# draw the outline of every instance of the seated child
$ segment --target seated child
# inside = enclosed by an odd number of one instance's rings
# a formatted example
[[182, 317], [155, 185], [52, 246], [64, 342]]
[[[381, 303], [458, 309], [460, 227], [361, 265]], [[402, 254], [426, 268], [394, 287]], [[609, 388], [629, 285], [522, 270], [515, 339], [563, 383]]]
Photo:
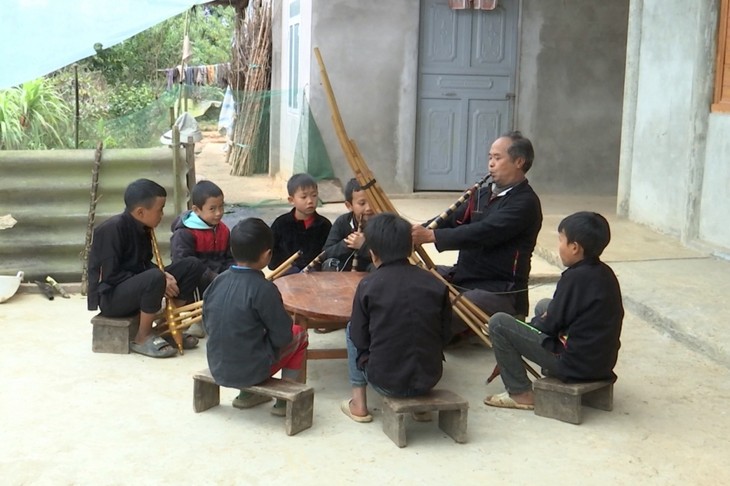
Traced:
[[[172, 232], [171, 241], [171, 257], [174, 262], [186, 257], [194, 257], [200, 260], [205, 266], [205, 270], [199, 286], [200, 296], [215, 277], [235, 263], [230, 250], [229, 240], [230, 232], [227, 226], [221, 221], [224, 211], [224, 197], [220, 188], [211, 181], [204, 180], [198, 182], [191, 191], [192, 209], [184, 212], [173, 221], [171, 228]], [[195, 323], [188, 329], [188, 333], [199, 338], [205, 337], [205, 333], [200, 323]]]
[[[95, 229], [89, 256], [88, 275], [88, 310], [95, 310], [98, 306], [102, 315], [110, 317], [123, 317], [139, 313], [140, 318], [139, 329], [130, 346], [132, 351], [155, 358], [164, 358], [176, 355], [176, 350], [170, 343], [153, 332], [154, 317], [161, 308], [162, 298], [172, 299], [174, 305], [179, 306], [193, 301], [193, 295], [204, 271], [203, 264], [195, 258], [183, 258], [166, 267], [164, 274], [152, 260], [153, 254], [150, 231], [161, 222], [167, 193], [162, 186], [148, 179], [140, 179], [129, 184], [124, 193], [125, 211], [104, 221]], [[197, 346], [198, 338], [185, 334], [183, 346], [187, 349]]]
[[619, 284], [611, 268], [598, 259], [610, 240], [610, 229], [607, 220], [599, 214], [591, 212], [579, 212], [564, 218], [558, 226], [559, 236], [558, 250], [563, 265], [567, 267], [558, 283], [552, 300], [543, 298], [536, 307], [536, 316], [529, 325], [503, 313], [496, 313], [490, 318], [489, 327], [495, 356], [506, 392], [485, 398], [485, 404], [497, 407], [529, 410], [535, 408], [532, 387], [522, 361], [522, 356], [539, 365], [548, 375], [567, 382], [596, 381], [616, 378], [613, 369], [617, 361], [624, 312]]
[[363, 230], [367, 221], [373, 214], [365, 193], [356, 179], [352, 178], [345, 187], [345, 205], [349, 212], [338, 217], [333, 224], [324, 246], [327, 259], [333, 259], [338, 270], [347, 271], [352, 270], [353, 261], [357, 261], [355, 271], [371, 271], [372, 264], [366, 244]]
[[[442, 375], [443, 348], [450, 338], [451, 306], [447, 287], [427, 271], [409, 263], [408, 258], [412, 251], [411, 224], [393, 213], [382, 213], [370, 218], [365, 232], [372, 260], [377, 269], [362, 279], [355, 293], [351, 320], [346, 329], [346, 336], [349, 376], [352, 388], [352, 398], [341, 402], [341, 411], [356, 422], [371, 422], [372, 418], [367, 407], [366, 387], [368, 383], [383, 396], [408, 397], [426, 394], [437, 384]], [[430, 420], [430, 412], [413, 418], [420, 420]]]
[[[261, 383], [282, 369], [282, 379], [304, 382], [300, 372], [306, 355], [308, 341], [305, 329], [292, 324], [292, 320], [284, 308], [281, 296], [276, 286], [265, 278], [261, 270], [265, 268], [271, 258], [273, 242], [272, 231], [260, 218], [248, 218], [237, 223], [231, 231], [231, 249], [237, 263], [217, 277], [204, 293], [203, 314], [204, 327], [208, 335], [207, 358], [210, 371], [217, 384], [228, 387], [241, 388]], [[235, 408], [248, 408], [270, 400], [266, 397], [242, 391], [232, 403]], [[272, 410], [272, 414], [283, 416], [286, 412], [286, 402], [278, 399]]]
[[304, 253], [293, 264], [291, 270], [287, 273], [295, 273], [302, 270], [321, 253], [331, 227], [330, 221], [317, 213], [318, 189], [316, 181], [309, 174], [300, 173], [292, 176], [287, 183], [288, 200], [293, 206], [292, 210], [276, 218], [271, 227], [274, 237], [273, 251], [269, 268], [273, 270], [279, 266], [300, 249]]
[[192, 210], [185, 211], [172, 222], [171, 253], [173, 262], [192, 255], [202, 261], [206, 268], [201, 284], [201, 292], [205, 290], [215, 277], [235, 263], [230, 248], [229, 242], [230, 232], [228, 227], [221, 221], [224, 211], [224, 197], [220, 188], [211, 181], [204, 180], [196, 183], [191, 192], [192, 204]]

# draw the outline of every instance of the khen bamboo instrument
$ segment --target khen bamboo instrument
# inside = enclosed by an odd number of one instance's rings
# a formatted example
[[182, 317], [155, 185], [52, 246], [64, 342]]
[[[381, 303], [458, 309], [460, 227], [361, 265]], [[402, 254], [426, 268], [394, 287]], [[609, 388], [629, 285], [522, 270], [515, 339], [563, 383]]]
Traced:
[[294, 261], [299, 258], [302, 254], [301, 249], [291, 256], [275, 269], [272, 272], [267, 278], [268, 280], [272, 281], [281, 276], [290, 269]]
[[317, 264], [321, 263], [322, 259], [325, 257], [326, 253], [327, 252], [323, 251], [315, 257], [302, 271], [302, 273], [309, 273]]
[[461, 195], [451, 206], [441, 213], [429, 223], [423, 225], [429, 229], [435, 229], [444, 221], [459, 207], [472, 196], [475, 192], [480, 190], [481, 186], [486, 183], [491, 176], [488, 172], [483, 178], [478, 181]]
[[[175, 319], [175, 308], [172, 302], [172, 299], [166, 297], [164, 313], [167, 326], [178, 348], [179, 353], [183, 355], [183, 338], [182, 334], [178, 329]], [[154, 256], [159, 269], [164, 273], [166, 273], [164, 265], [160, 254], [158, 245], [155, 234], [154, 229], [150, 229], [150, 235]]]

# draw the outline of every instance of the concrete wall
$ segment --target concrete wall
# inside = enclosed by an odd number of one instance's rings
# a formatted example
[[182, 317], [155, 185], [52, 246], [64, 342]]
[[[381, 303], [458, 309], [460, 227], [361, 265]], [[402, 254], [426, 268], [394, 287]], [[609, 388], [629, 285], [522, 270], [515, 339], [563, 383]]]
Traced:
[[730, 159], [730, 146], [727, 135], [730, 125], [729, 115], [709, 113], [713, 86], [718, 4], [716, 0], [689, 2], [681, 0], [632, 0], [632, 12], [629, 51], [637, 62], [628, 65], [626, 76], [627, 93], [623, 119], [624, 127], [618, 207], [620, 213], [663, 232], [679, 237], [685, 242], [701, 241], [726, 249], [730, 247], [730, 231], [725, 223], [730, 206], [727, 194]]
[[[617, 186], [628, 6], [629, 0], [523, 0], [516, 126], [535, 141], [537, 157], [529, 178], [542, 191], [569, 191], [573, 193], [615, 194]], [[347, 0], [334, 0], [324, 3], [301, 0], [303, 12], [305, 3], [311, 5], [311, 45], [302, 45], [302, 52], [311, 54], [312, 47], [320, 48], [348, 134], [357, 142], [366, 161], [387, 193], [412, 192], [414, 178], [417, 89], [419, 0], [355, 2]], [[330, 112], [320, 82], [319, 67], [312, 56], [309, 74], [301, 81], [337, 177], [344, 181], [353, 176], [331, 125]], [[291, 158], [299, 124], [281, 107], [272, 119], [272, 175], [291, 167]], [[282, 12], [288, 9], [288, 0], [275, 1], [274, 53], [274, 90], [286, 90], [287, 40]]]
[[629, 0], [522, 0], [522, 9], [516, 120], [516, 127], [533, 140], [536, 152], [535, 164], [528, 177], [540, 192], [563, 192], [610, 195], [616, 192], [619, 160], [622, 104]]
[[[349, 136], [356, 141], [366, 161], [385, 191], [391, 193], [412, 192], [415, 160], [415, 136], [419, 8], [419, 0], [355, 2], [351, 0], [332, 0], [325, 2], [315, 2], [312, 13], [312, 47], [319, 47]], [[343, 182], [354, 176], [333, 130], [325, 94], [320, 83], [319, 67], [313, 58], [311, 69], [310, 103], [314, 118], [320, 129], [336, 175]]]
[[726, 257], [730, 251], [730, 224], [728, 224], [728, 215], [730, 211], [730, 114], [710, 114], [702, 188], [700, 219], [699, 223], [698, 238], [703, 241], [723, 248]]

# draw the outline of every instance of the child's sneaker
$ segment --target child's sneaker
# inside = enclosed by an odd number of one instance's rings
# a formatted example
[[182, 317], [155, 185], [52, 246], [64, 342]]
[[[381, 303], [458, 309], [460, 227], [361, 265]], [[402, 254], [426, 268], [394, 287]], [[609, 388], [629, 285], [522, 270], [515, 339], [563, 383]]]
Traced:
[[286, 416], [286, 402], [285, 400], [277, 399], [276, 402], [271, 409], [271, 414], [277, 416]]
[[269, 402], [272, 398], [262, 395], [260, 395], [245, 391], [241, 391], [238, 397], [235, 398], [232, 403], [233, 407], [241, 409], [245, 409], [253, 407], [263, 403]]

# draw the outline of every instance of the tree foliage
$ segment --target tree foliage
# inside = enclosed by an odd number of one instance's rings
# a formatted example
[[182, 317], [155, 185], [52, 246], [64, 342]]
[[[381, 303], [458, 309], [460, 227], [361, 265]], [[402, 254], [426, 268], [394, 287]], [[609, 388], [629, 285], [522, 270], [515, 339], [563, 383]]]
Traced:
[[[166, 88], [165, 69], [175, 67], [181, 63], [183, 41], [186, 30], [191, 41], [192, 55], [188, 65], [224, 63], [230, 61], [235, 12], [232, 7], [198, 7], [163, 22], [119, 44], [107, 49], [100, 45], [96, 55], [78, 62], [79, 88], [79, 138], [81, 147], [94, 147], [98, 140], [103, 140], [106, 147], [129, 147], [142, 146], [160, 135], [161, 127], [169, 126], [168, 107], [173, 105], [175, 93], [164, 93]], [[74, 118], [75, 92], [73, 66], [68, 66], [45, 77], [8, 90], [0, 90], [0, 149], [65, 148], [74, 146]]]
[[67, 131], [71, 117], [70, 108], [45, 78], [40, 78], [19, 86], [0, 92], [0, 147], [7, 149], [27, 148], [36, 149], [41, 149], [66, 146], [68, 142], [63, 136]]
[[222, 7], [194, 7], [189, 11], [167, 20], [113, 47], [104, 49], [103, 46], [96, 46], [97, 54], [84, 61], [88, 70], [101, 72], [111, 86], [121, 84], [132, 85], [144, 83], [156, 86], [159, 91], [165, 81], [162, 70], [181, 64], [183, 40], [187, 25], [192, 48], [192, 57], [188, 64], [215, 64], [229, 61], [234, 22], [234, 12], [232, 8]]

